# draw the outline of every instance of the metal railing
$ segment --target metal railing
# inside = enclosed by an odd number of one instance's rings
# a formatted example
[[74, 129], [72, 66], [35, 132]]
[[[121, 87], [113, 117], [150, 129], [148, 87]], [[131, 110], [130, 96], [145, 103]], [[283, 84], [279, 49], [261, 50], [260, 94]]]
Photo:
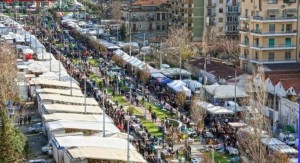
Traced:
[[282, 17], [268, 17], [256, 16], [251, 17], [255, 20], [267, 20], [265, 21], [272, 20], [288, 20], [297, 19], [297, 17], [296, 16]]
[[271, 31], [263, 32], [260, 30], [251, 30], [251, 33], [264, 34], [290, 34], [297, 33], [297, 30], [293, 30], [283, 31]]
[[297, 46], [295, 45], [287, 45], [283, 44], [277, 45], [261, 45], [253, 44], [250, 46], [258, 48], [293, 48]]

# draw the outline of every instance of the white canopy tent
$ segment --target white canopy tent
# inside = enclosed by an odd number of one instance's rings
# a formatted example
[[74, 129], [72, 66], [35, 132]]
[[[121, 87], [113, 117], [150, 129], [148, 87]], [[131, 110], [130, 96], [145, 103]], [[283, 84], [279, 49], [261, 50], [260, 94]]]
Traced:
[[234, 112], [225, 108], [221, 106], [216, 106], [210, 103], [204, 101], [201, 101], [197, 102], [197, 105], [202, 108], [206, 110], [208, 112], [212, 114], [234, 114]]
[[278, 145], [282, 145], [286, 143], [284, 143], [279, 140], [275, 138], [262, 138], [261, 140], [262, 144], [267, 145], [265, 146]]
[[[85, 107], [82, 105], [76, 105], [58, 104], [43, 104], [42, 109], [43, 109], [42, 112], [44, 114], [61, 113], [72, 113], [83, 114], [85, 111]], [[89, 114], [102, 114], [103, 112], [103, 110], [98, 106], [86, 106], [86, 113]]]
[[157, 73], [151, 73], [151, 77], [156, 78], [161, 78], [166, 77], [166, 76], [159, 72]]
[[186, 87], [185, 85], [186, 85], [183, 81], [179, 80], [175, 80], [170, 83], [167, 83], [167, 86], [177, 92], [184, 91], [186, 95], [187, 96], [191, 96], [191, 90]]
[[[60, 120], [77, 121], [95, 122], [103, 122], [103, 115], [95, 114], [97, 115], [90, 114], [86, 114], [68, 113], [54, 113], [52, 114], [43, 114], [42, 116], [44, 121], [47, 122]], [[109, 116], [105, 115], [105, 123], [114, 123], [112, 119]]]
[[295, 149], [285, 144], [279, 144], [277, 145], [273, 145], [269, 146], [269, 150], [270, 149], [277, 152], [284, 154], [298, 154], [298, 150]]
[[[116, 149], [112, 148], [92, 147], [76, 147], [78, 148], [73, 148], [67, 149], [67, 155], [70, 156], [69, 160], [77, 159], [79, 158], [84, 160], [82, 161], [88, 161], [85, 159], [102, 160], [108, 160], [108, 162], [126, 162], [127, 160], [127, 149]], [[148, 162], [142, 157], [142, 155], [135, 150], [130, 150], [129, 153], [130, 157], [130, 161], [128, 162], [137, 163], [144, 163]], [[101, 153], [101, 155], [98, 154]]]
[[242, 89], [237, 86], [236, 87], [236, 92], [235, 90], [235, 86], [233, 85], [209, 85], [204, 87], [206, 91], [212, 95], [214, 99], [229, 99], [237, 97], [237, 98], [241, 98], [248, 97], [248, 94]]
[[[36, 89], [36, 93], [41, 94], [45, 93], [46, 94], [54, 94], [69, 95], [70, 97], [71, 93], [71, 89], [60, 89], [48, 88], [44, 88], [42, 89]], [[84, 97], [82, 96], [84, 96], [81, 91], [82, 90], [76, 89], [72, 89], [72, 96]]]

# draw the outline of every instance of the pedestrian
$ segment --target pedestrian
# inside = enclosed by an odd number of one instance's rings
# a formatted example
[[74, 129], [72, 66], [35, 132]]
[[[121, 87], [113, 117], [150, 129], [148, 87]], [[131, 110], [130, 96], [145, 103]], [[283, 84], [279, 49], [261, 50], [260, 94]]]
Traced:
[[20, 124], [22, 127], [22, 123], [23, 119], [24, 118], [20, 117]]
[[149, 113], [151, 113], [152, 109], [151, 104], [149, 107]]
[[25, 114], [24, 119], [24, 125], [26, 125], [27, 121], [27, 116]]
[[28, 117], [28, 122], [30, 125], [31, 121], [31, 115], [28, 115], [27, 119]]

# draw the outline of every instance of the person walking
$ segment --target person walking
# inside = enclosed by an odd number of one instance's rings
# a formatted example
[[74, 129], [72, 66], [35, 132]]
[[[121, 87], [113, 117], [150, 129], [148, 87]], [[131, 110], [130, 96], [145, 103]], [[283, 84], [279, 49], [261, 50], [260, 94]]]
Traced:
[[150, 114], [152, 110], [152, 106], [150, 104], [149, 108], [149, 112]]
[[25, 114], [24, 119], [24, 125], [26, 125], [27, 121], [27, 116]]
[[27, 120], [28, 118], [28, 122], [30, 125], [31, 121], [31, 115], [28, 115]]

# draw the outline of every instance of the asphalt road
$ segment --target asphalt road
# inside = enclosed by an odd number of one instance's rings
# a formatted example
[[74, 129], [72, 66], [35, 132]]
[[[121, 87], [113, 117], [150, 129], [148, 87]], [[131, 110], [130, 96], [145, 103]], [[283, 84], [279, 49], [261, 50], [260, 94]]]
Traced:
[[26, 108], [22, 111], [22, 115], [26, 115], [30, 113], [32, 116], [33, 117], [32, 122], [31, 124], [19, 125], [20, 124], [15, 123], [15, 125], [22, 133], [26, 135], [28, 142], [29, 149], [29, 153], [27, 161], [31, 160], [40, 159], [45, 159], [47, 163], [55, 163], [54, 159], [52, 157], [42, 153], [41, 148], [47, 144], [48, 142], [47, 137], [42, 133], [28, 133], [28, 128], [36, 123], [41, 122], [41, 119], [40, 119], [36, 110], [37, 109], [28, 111]]

